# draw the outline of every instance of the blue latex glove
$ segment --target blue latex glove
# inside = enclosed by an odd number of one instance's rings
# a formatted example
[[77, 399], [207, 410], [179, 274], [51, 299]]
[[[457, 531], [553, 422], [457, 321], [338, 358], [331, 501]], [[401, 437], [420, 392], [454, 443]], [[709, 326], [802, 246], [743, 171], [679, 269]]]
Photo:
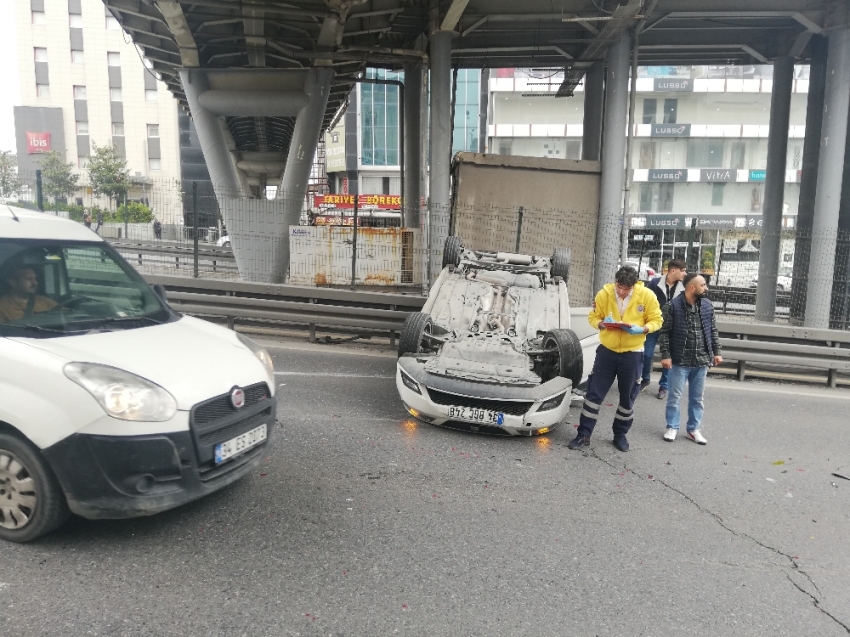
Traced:
[[631, 326], [620, 328], [622, 329], [630, 334], [636, 335], [639, 334], [643, 334], [643, 326], [635, 325], [629, 325]]

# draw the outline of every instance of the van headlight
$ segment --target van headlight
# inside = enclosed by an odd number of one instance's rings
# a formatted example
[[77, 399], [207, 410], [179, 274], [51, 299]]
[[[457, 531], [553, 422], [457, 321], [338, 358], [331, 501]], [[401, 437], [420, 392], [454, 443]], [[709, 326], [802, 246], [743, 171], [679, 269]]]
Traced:
[[274, 393], [275, 384], [274, 379], [274, 363], [268, 351], [254, 342], [250, 338], [238, 333], [236, 335], [240, 342], [253, 352], [258, 359], [262, 362], [266, 369], [268, 376], [269, 386]]
[[99, 403], [108, 415], [120, 420], [158, 422], [170, 420], [177, 412], [177, 402], [169, 392], [154, 383], [132, 373], [109, 366], [89, 363], [74, 362], [66, 364], [63, 371], [67, 377], [88, 391]]

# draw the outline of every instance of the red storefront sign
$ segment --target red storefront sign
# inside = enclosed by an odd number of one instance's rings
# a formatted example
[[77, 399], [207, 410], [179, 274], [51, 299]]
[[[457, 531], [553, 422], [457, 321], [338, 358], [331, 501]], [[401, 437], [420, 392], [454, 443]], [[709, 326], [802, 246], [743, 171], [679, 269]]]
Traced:
[[[397, 210], [401, 208], [401, 197], [398, 195], [358, 195], [358, 206], [382, 209]], [[341, 208], [345, 209], [354, 207], [354, 195], [342, 194], [330, 194], [328, 195], [316, 195], [314, 198], [314, 205]]]
[[50, 140], [51, 134], [47, 132], [26, 132], [27, 140], [27, 153], [30, 154], [47, 153], [51, 151], [51, 142]]

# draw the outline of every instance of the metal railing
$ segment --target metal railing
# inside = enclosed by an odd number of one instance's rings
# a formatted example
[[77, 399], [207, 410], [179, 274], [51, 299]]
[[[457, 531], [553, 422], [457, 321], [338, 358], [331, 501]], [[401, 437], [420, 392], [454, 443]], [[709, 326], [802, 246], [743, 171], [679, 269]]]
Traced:
[[[239, 322], [307, 327], [311, 342], [316, 342], [316, 326], [360, 330], [378, 333], [388, 333], [392, 347], [409, 313], [421, 310], [426, 298], [421, 296], [254, 283], [238, 281], [208, 280], [147, 274], [148, 283], [163, 285], [167, 291], [169, 302], [176, 310], [197, 316], [223, 318], [231, 329]], [[725, 362], [737, 362], [737, 379], [744, 380], [749, 363], [764, 364], [784, 373], [813, 369], [827, 371], [826, 383], [831, 387], [836, 387], [839, 373], [850, 373], [850, 331], [815, 329], [762, 323], [756, 324], [721, 319], [717, 321]]]

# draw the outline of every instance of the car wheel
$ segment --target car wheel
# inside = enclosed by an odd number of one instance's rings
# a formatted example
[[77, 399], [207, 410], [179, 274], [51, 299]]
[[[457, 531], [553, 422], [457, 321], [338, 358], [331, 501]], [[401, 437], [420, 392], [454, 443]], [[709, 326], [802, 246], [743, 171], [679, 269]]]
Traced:
[[460, 262], [463, 249], [461, 238], [457, 236], [448, 236], [445, 240], [442, 264], [442, 269], [449, 265], [457, 266]]
[[62, 490], [51, 469], [32, 445], [13, 435], [0, 432], [0, 539], [16, 542], [28, 542], [49, 533], [64, 524], [70, 513]]
[[583, 353], [580, 341], [574, 331], [567, 329], [558, 329], [547, 332], [543, 337], [543, 349], [557, 349], [557, 354], [551, 356], [548, 364], [549, 376], [546, 380], [559, 376], [570, 379], [574, 388], [578, 386], [582, 380], [583, 368]]
[[399, 357], [407, 353], [417, 353], [421, 352], [431, 344], [427, 336], [432, 335], [432, 320], [429, 314], [421, 312], [415, 312], [408, 316], [402, 328], [398, 345], [398, 355]]
[[567, 284], [569, 280], [569, 273], [571, 258], [571, 249], [562, 247], [560, 248], [555, 248], [551, 264], [551, 273], [552, 277], [561, 277]]

